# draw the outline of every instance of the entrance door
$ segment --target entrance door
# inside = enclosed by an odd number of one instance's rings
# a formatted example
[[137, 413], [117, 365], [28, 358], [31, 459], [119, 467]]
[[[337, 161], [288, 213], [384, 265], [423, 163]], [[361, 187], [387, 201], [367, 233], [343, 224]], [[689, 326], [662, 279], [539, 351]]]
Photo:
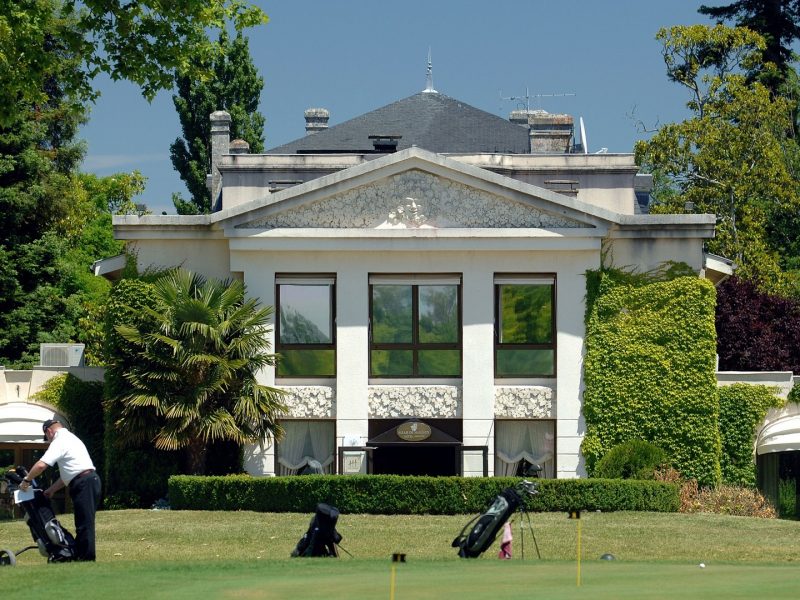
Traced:
[[391, 445], [376, 447], [373, 453], [373, 474], [379, 474], [446, 476], [458, 475], [457, 446], [437, 445], [406, 444], [404, 445]]

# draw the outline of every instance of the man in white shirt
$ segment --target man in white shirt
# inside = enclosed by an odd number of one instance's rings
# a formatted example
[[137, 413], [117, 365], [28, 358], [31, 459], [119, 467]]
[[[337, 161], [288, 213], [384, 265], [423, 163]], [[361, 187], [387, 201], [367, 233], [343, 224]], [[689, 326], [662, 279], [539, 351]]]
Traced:
[[95, 546], [95, 514], [101, 498], [101, 482], [86, 448], [82, 441], [73, 434], [57, 420], [48, 420], [43, 423], [44, 440], [50, 442], [49, 448], [42, 457], [30, 470], [20, 486], [22, 490], [27, 489], [31, 481], [51, 466], [58, 465], [60, 476], [44, 493], [49, 499], [56, 492], [67, 486], [73, 503], [76, 534], [76, 559], [94, 561], [96, 557]]

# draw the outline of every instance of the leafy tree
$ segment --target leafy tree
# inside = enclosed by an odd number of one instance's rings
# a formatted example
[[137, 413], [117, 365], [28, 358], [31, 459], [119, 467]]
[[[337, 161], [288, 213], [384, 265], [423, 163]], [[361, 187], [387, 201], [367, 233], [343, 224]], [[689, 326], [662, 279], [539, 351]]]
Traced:
[[796, 213], [800, 205], [794, 167], [797, 163], [798, 146], [786, 134], [791, 128], [791, 105], [786, 99], [774, 96], [759, 82], [749, 83], [739, 70], [757, 68], [764, 43], [760, 36], [747, 30], [695, 25], [660, 30], [657, 36], [662, 42], [668, 77], [690, 90], [689, 108], [694, 114], [684, 122], [665, 125], [650, 140], [636, 143], [637, 163], [654, 173], [665, 188], [657, 191], [653, 212], [682, 213], [688, 201], [697, 212], [717, 214], [716, 237], [708, 242], [709, 251], [734, 259], [739, 267], [738, 275], [757, 282], [765, 289], [787, 292], [791, 284], [782, 271], [781, 257], [774, 247], [771, 226], [779, 216]]
[[7, 0], [0, 11], [0, 89], [4, 90], [0, 111], [0, 259], [0, 362], [15, 367], [30, 366], [41, 342], [87, 341], [91, 360], [101, 359], [99, 319], [86, 318], [99, 313], [110, 285], [90, 275], [87, 268], [95, 259], [119, 253], [122, 246], [112, 238], [110, 214], [132, 212], [132, 198], [142, 190], [144, 179], [137, 173], [101, 178], [77, 173], [85, 148], [75, 140], [78, 128], [86, 119], [88, 101], [96, 97], [91, 80], [100, 72], [141, 84], [145, 97], [152, 98], [158, 89], [171, 86], [176, 73], [203, 77], [209, 74], [195, 57], [210, 57], [217, 46], [208, 39], [206, 27], [224, 27], [232, 20], [237, 29], [267, 21], [264, 13], [241, 0], [221, 0], [166, 3], [149, 0], [122, 3], [92, 0], [76, 3], [71, 0]]
[[143, 318], [115, 326], [116, 333], [128, 343], [135, 357], [124, 374], [128, 389], [119, 397], [120, 415], [116, 422], [116, 429], [125, 440], [135, 443], [152, 440], [158, 450], [186, 449], [189, 473], [201, 475], [205, 471], [207, 447], [210, 442], [226, 440], [239, 444], [254, 443], [263, 444], [281, 432], [277, 420], [281, 410], [280, 391], [257, 383], [258, 370], [275, 363], [266, 338], [271, 312], [270, 307], [259, 307], [257, 301], [245, 298], [245, 288], [242, 282], [206, 280], [185, 270], [176, 270], [155, 281], [152, 288], [154, 307], [142, 305]]
[[49, 103], [33, 107], [17, 106], [17, 120], [13, 126], [0, 126], [0, 243], [9, 247], [38, 239], [47, 231], [66, 223], [74, 206], [75, 193], [73, 174], [83, 157], [84, 147], [75, 141], [76, 130], [85, 120], [85, 112], [74, 107], [62, 92], [56, 93], [54, 84], [51, 88]]
[[264, 146], [263, 130], [265, 118], [257, 111], [264, 79], [259, 76], [250, 56], [248, 39], [239, 32], [232, 42], [224, 29], [218, 40], [219, 50], [208, 63], [207, 68], [214, 76], [207, 80], [184, 76], [177, 77], [177, 94], [173, 96], [173, 102], [181, 123], [183, 138], [177, 138], [170, 148], [172, 164], [186, 185], [191, 197], [188, 202], [177, 195], [172, 198], [178, 214], [208, 213], [211, 207], [209, 190], [206, 185], [206, 175], [211, 171], [211, 151], [209, 143], [211, 133], [209, 115], [216, 110], [226, 110], [231, 116], [231, 136], [247, 141], [253, 153], [263, 152]]
[[718, 338], [719, 369], [734, 371], [787, 371], [800, 372], [800, 348], [796, 342], [800, 337], [800, 304], [795, 300], [763, 293], [753, 283], [737, 278], [730, 278], [717, 287], [716, 327]]
[[[102, 364], [102, 309], [110, 289], [109, 281], [92, 274], [89, 267], [96, 259], [117, 255], [122, 252], [123, 244], [113, 238], [109, 208], [133, 207], [133, 198], [126, 194], [139, 192], [141, 175], [122, 173], [103, 178], [92, 175], [72, 175], [63, 177], [71, 201], [36, 239], [14, 243], [0, 244], [0, 333], [1, 360], [6, 365], [21, 368], [28, 367], [35, 361], [40, 343], [76, 341], [86, 343], [86, 359], [91, 364]], [[27, 189], [35, 188], [37, 182], [35, 178], [27, 182]], [[35, 157], [38, 151], [47, 152], [33, 148], [28, 154]], [[24, 231], [18, 237], [25, 240]]]
[[81, 183], [90, 205], [98, 211], [111, 215], [135, 214], [140, 212], [133, 199], [144, 192], [146, 184], [146, 179], [138, 170], [131, 173], [118, 173], [110, 176], [102, 177], [92, 174], [81, 174]]
[[738, 0], [722, 6], [712, 6], [702, 5], [699, 10], [700, 13], [716, 19], [721, 23], [733, 21], [736, 26], [745, 27], [762, 35], [765, 40], [764, 61], [774, 64], [777, 69], [766, 71], [756, 70], [750, 71], [750, 77], [757, 79], [774, 92], [778, 92], [791, 78], [793, 71], [791, 64], [793, 57], [792, 45], [796, 40], [800, 40], [800, 0]]
[[[0, 15], [0, 88], [4, 93], [4, 102], [0, 104], [0, 122], [7, 125], [15, 120], [17, 103], [36, 105], [49, 102], [47, 82], [58, 72], [69, 96], [82, 105], [98, 96], [92, 85], [93, 78], [103, 72], [115, 79], [127, 79], [139, 85], [145, 98], [153, 99], [158, 91], [173, 86], [175, 72], [197, 78], [208, 76], [205, 66], [216, 49], [206, 34], [209, 29], [223, 29], [231, 20], [238, 30], [267, 22], [267, 17], [260, 9], [242, 0], [187, 0], [180, 2], [163, 2], [159, 0], [138, 0], [127, 2], [116, 0], [84, 0], [78, 3], [73, 0], [5, 0]], [[63, 55], [76, 58], [69, 69], [64, 70]]]

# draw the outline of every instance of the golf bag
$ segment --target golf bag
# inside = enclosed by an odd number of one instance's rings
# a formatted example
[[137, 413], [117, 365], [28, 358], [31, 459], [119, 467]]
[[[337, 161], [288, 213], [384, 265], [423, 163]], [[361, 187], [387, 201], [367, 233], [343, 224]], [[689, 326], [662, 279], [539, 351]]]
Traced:
[[338, 557], [337, 546], [343, 538], [336, 529], [339, 513], [338, 509], [325, 503], [320, 503], [316, 505], [315, 514], [312, 518], [308, 529], [299, 541], [291, 554], [292, 557]]
[[453, 548], [458, 548], [458, 555], [463, 558], [476, 558], [490, 547], [505, 524], [523, 502], [517, 490], [510, 487], [505, 489], [492, 499], [482, 514], [468, 522], [452, 543]]
[[[30, 486], [34, 494], [33, 499], [22, 501], [20, 505], [24, 512], [24, 517], [36, 545], [24, 549], [16, 554], [35, 548], [50, 562], [66, 562], [74, 560], [76, 551], [74, 536], [60, 524], [53, 510], [51, 502], [37, 486], [35, 479]], [[28, 474], [24, 467], [19, 466], [14, 470], [8, 471], [5, 476], [9, 489], [12, 493], [17, 490], [24, 477]]]

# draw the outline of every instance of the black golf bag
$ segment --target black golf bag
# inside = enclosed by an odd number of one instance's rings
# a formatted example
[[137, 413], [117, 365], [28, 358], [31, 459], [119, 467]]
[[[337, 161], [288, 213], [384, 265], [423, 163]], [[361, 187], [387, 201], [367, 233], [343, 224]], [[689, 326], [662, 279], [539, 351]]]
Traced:
[[490, 547], [506, 522], [521, 505], [523, 501], [517, 489], [509, 487], [503, 490], [493, 498], [484, 511], [477, 517], [468, 522], [452, 543], [453, 548], [458, 548], [458, 555], [463, 558], [476, 558]]
[[[50, 562], [67, 562], [75, 559], [75, 540], [72, 534], [59, 523], [53, 510], [51, 502], [37, 486], [35, 479], [30, 485], [34, 495], [33, 499], [22, 501], [20, 505], [24, 512], [24, 517], [36, 546], [30, 546], [16, 553], [4, 551], [13, 561], [14, 554], [19, 554], [31, 549], [38, 548], [41, 554]], [[19, 466], [14, 470], [8, 471], [5, 475], [10, 493], [16, 491], [28, 471], [24, 468]]]
[[316, 505], [315, 514], [312, 518], [308, 529], [299, 541], [291, 554], [292, 557], [338, 557], [337, 546], [343, 538], [336, 529], [339, 513], [338, 509], [325, 503], [320, 503]]

